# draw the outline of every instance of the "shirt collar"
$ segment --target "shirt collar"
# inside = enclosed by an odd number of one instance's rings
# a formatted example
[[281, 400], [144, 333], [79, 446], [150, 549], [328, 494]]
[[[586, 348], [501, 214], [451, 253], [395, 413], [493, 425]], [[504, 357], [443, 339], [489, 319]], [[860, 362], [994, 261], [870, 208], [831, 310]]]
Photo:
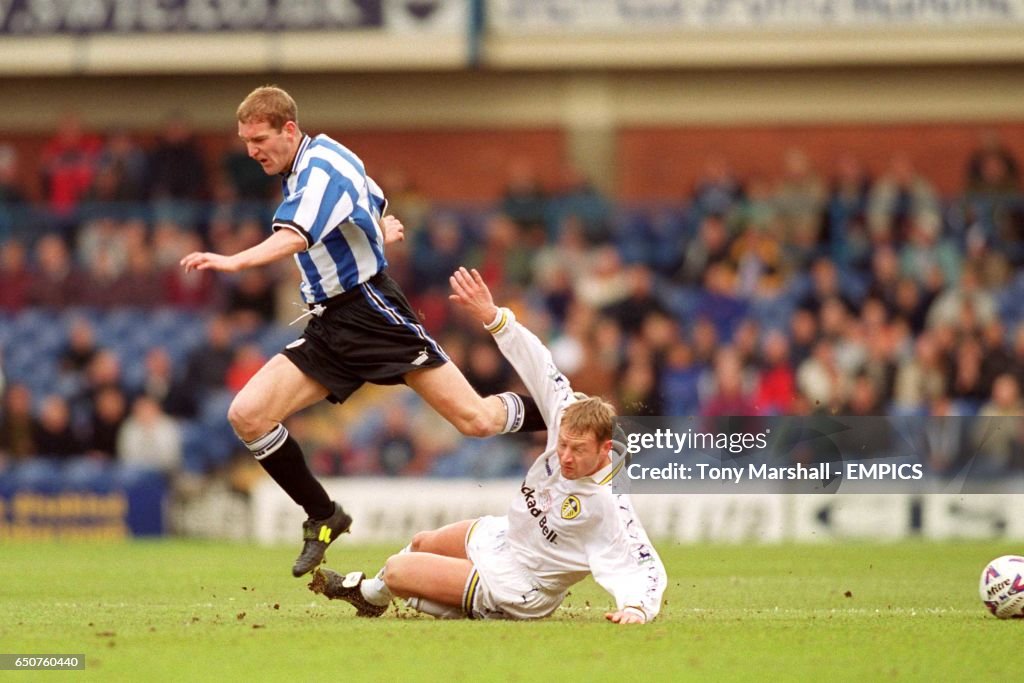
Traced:
[[609, 463], [592, 474], [587, 477], [583, 477], [582, 479], [589, 479], [599, 486], [609, 482], [614, 475], [616, 462], [612, 459]]
[[285, 178], [296, 172], [302, 157], [307, 149], [312, 140], [310, 136], [304, 133], [297, 150], [295, 157], [291, 166], [287, 173], [282, 174]]

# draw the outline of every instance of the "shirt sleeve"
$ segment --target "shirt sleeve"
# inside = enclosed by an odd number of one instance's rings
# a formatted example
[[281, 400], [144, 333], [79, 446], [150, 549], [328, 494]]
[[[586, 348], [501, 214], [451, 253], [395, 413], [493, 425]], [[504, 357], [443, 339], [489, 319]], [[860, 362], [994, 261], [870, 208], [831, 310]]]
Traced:
[[388, 202], [381, 187], [370, 177], [366, 176], [370, 204], [375, 214], [374, 218], [378, 220], [387, 214]]
[[305, 238], [307, 249], [322, 239], [325, 233], [349, 219], [355, 208], [354, 197], [358, 196], [351, 181], [325, 162], [314, 160], [299, 175], [294, 192], [287, 196], [278, 208], [272, 222], [272, 230], [291, 229]]
[[511, 364], [536, 402], [545, 422], [549, 427], [553, 424], [560, 408], [572, 400], [572, 389], [567, 379], [556, 367], [550, 352], [536, 336], [517, 321], [512, 311], [506, 308], [499, 308], [498, 318], [488, 329], [493, 336], [501, 352]]
[[589, 566], [595, 581], [614, 597], [618, 610], [632, 609], [643, 614], [646, 622], [650, 622], [658, 615], [667, 581], [667, 574], [659, 556], [647, 536], [627, 496], [617, 495], [609, 498], [609, 507], [614, 505], [617, 509], [602, 510], [600, 514], [593, 515], [590, 520], [593, 527], [588, 535], [585, 547]]

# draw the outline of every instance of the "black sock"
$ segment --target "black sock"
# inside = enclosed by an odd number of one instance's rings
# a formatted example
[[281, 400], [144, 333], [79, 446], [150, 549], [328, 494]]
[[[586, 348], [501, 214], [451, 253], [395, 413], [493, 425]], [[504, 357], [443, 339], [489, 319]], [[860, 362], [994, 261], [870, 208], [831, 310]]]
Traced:
[[314, 476], [308, 466], [298, 443], [285, 431], [287, 436], [283, 443], [271, 453], [257, 460], [274, 480], [292, 499], [304, 509], [308, 517], [315, 519], [323, 519], [334, 514], [334, 505], [324, 488]]
[[524, 410], [524, 417], [522, 425], [518, 431], [523, 432], [528, 432], [547, 431], [547, 426], [540, 412], [536, 402], [531, 396], [524, 394], [517, 394], [523, 402]]

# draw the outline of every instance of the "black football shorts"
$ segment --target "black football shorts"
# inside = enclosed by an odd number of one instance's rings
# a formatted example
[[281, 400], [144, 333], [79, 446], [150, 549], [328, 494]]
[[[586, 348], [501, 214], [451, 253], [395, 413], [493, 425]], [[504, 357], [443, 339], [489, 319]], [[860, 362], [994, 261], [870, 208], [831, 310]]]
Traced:
[[342, 403], [365, 382], [384, 385], [404, 384], [404, 376], [411, 371], [440, 366], [449, 360], [439, 344], [426, 332], [398, 285], [386, 273], [379, 273], [368, 281], [351, 290], [326, 301], [322, 312], [313, 314], [302, 336], [285, 347], [281, 352], [305, 374], [319, 382], [329, 390], [328, 401]]

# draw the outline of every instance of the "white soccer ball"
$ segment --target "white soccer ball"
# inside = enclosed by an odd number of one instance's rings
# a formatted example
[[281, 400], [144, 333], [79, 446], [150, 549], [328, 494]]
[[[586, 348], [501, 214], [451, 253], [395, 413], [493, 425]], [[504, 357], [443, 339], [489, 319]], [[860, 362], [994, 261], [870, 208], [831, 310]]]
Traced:
[[1024, 556], [1006, 555], [995, 559], [986, 566], [980, 577], [979, 592], [981, 599], [990, 611], [999, 619], [1024, 618]]

